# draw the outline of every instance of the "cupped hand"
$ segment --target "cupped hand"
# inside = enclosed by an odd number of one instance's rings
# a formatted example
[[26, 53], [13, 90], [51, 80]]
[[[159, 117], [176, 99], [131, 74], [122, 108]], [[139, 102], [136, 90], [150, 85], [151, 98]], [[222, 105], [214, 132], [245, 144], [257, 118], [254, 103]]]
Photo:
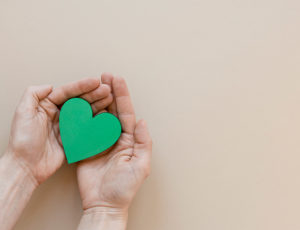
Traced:
[[114, 210], [112, 212], [121, 211], [126, 212], [132, 200], [145, 178], [149, 175], [150, 169], [150, 161], [152, 149], [152, 142], [145, 121], [141, 120], [137, 124], [133, 107], [125, 81], [121, 78], [115, 78], [109, 74], [102, 74], [102, 82], [111, 86], [113, 92], [114, 100], [107, 110], [118, 117], [122, 126], [122, 133], [117, 143], [105, 153], [94, 158], [79, 162], [77, 170], [78, 182], [84, 210], [90, 210], [94, 209], [102, 212]]
[[12, 124], [10, 138], [8, 148], [6, 154], [11, 154], [17, 163], [32, 176], [37, 185], [43, 182], [57, 170], [63, 163], [65, 158], [60, 136], [59, 127], [59, 118], [60, 106], [67, 100], [73, 97], [81, 97], [91, 103], [92, 107], [94, 113], [98, 113], [104, 106], [111, 104], [113, 98], [108, 85], [100, 84], [100, 79], [92, 78], [88, 78], [53, 89], [51, 85], [29, 87], [25, 92], [16, 110]]

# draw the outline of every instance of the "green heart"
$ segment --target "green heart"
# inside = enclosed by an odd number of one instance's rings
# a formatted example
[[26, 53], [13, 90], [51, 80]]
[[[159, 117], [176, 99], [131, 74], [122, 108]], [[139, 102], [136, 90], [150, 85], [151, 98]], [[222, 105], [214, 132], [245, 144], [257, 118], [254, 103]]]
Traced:
[[113, 115], [109, 113], [102, 113], [94, 117], [90, 104], [86, 101], [80, 98], [72, 98], [64, 103], [61, 109], [59, 120], [59, 125], [62, 142], [68, 163], [73, 163], [90, 157], [102, 152], [112, 146], [119, 139], [121, 132], [121, 125], [119, 120]]

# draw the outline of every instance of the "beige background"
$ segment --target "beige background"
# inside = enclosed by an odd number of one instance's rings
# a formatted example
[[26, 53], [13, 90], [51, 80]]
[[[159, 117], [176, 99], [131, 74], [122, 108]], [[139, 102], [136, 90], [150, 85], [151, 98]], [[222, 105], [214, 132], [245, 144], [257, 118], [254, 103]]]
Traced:
[[[107, 0], [54, 0], [50, 1], [28, 0], [0, 0], [0, 92], [1, 114], [0, 151], [4, 152], [7, 144], [10, 124], [15, 107], [25, 87], [34, 84], [52, 83], [56, 86], [87, 76], [98, 76], [105, 71], [124, 76], [128, 82], [138, 117], [148, 120], [154, 142], [152, 174], [136, 197], [131, 209], [128, 230], [177, 230], [181, 229], [230, 230], [300, 230], [300, 28], [300, 2], [296, 0], [180, 0], [125, 1]], [[16, 226], [16, 230], [62, 230], [75, 229], [81, 215], [81, 206], [75, 178], [74, 166], [64, 166], [35, 192], [23, 215]]]

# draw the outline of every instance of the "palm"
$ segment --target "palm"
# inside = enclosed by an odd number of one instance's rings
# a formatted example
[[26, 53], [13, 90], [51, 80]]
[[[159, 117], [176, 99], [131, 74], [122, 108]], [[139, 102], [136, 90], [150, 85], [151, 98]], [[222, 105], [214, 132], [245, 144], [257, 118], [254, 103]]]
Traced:
[[[108, 86], [99, 86], [100, 81], [95, 79], [84, 79], [84, 80], [72, 83], [58, 88], [51, 92], [51, 88], [46, 86], [42, 87], [32, 87], [28, 89], [24, 95], [22, 100], [16, 111], [12, 127], [10, 142], [10, 149], [16, 156], [19, 162], [28, 168], [36, 179], [37, 183], [41, 183], [51, 175], [61, 166], [65, 159], [59, 131], [59, 113], [60, 111], [58, 106], [65, 102], [68, 98], [79, 96], [92, 103], [93, 111], [98, 113], [98, 108], [99, 102], [103, 103], [100, 99], [108, 97], [110, 91]], [[106, 101], [107, 105], [111, 101]]]
[[143, 122], [136, 124], [133, 110], [125, 82], [121, 79], [114, 80], [113, 88], [116, 105], [115, 109], [112, 107], [115, 105], [110, 106], [109, 111], [116, 114], [119, 118], [121, 122], [123, 131], [120, 138], [115, 146], [95, 158], [89, 159], [78, 164], [77, 173], [80, 192], [83, 202], [83, 208], [86, 209], [94, 207], [105, 207], [121, 209], [128, 207], [139, 187], [149, 172], [149, 154], [151, 151], [151, 141]]
[[59, 131], [58, 116], [59, 118], [59, 110], [56, 105], [49, 101], [50, 100], [45, 100], [40, 106], [40, 112], [37, 114], [36, 119], [37, 121], [33, 122], [32, 126], [37, 132], [35, 140], [36, 146], [33, 146], [32, 151], [39, 153], [35, 157], [35, 163], [32, 159], [30, 162], [35, 164], [35, 174], [39, 182], [45, 180], [57, 170], [62, 164], [64, 160], [64, 151], [61, 142]]
[[[130, 159], [131, 154], [132, 156], [133, 144], [133, 138], [126, 135], [127, 134], [122, 134], [117, 144], [107, 153], [93, 160], [84, 161], [78, 165], [78, 176], [80, 192], [83, 198], [83, 206], [85, 209], [99, 205], [112, 206], [117, 208], [125, 206], [132, 200], [134, 194], [126, 192], [129, 191], [135, 191], [135, 188], [138, 183], [136, 176], [137, 174], [134, 172], [135, 168]], [[95, 175], [92, 179], [91, 175]]]

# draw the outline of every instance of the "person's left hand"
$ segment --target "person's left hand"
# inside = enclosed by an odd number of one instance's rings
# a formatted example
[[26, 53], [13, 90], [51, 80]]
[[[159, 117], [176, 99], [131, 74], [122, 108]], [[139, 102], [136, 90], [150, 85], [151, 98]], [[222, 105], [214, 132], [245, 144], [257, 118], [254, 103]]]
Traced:
[[47, 85], [43, 86], [32, 86], [27, 89], [17, 109], [13, 120], [9, 144], [6, 154], [14, 158], [20, 167], [26, 171], [35, 181], [37, 185], [43, 182], [57, 170], [63, 163], [65, 158], [60, 136], [59, 127], [59, 120], [60, 106], [67, 100], [73, 97], [80, 97], [87, 100], [91, 105], [94, 113], [97, 113], [112, 102], [112, 96], [109, 85], [100, 84], [100, 79], [94, 78], [88, 78], [76, 82], [70, 83], [52, 90], [52, 86]]

